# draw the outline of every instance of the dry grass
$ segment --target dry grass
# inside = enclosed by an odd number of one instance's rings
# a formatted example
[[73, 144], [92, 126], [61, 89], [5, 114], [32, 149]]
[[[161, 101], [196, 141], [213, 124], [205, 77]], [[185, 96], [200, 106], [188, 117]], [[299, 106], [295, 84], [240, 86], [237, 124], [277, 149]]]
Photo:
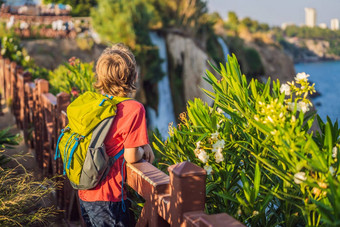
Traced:
[[[61, 213], [50, 203], [53, 201], [55, 192], [59, 185], [52, 179], [45, 179], [41, 181], [37, 181], [33, 176], [33, 173], [27, 171], [19, 161], [25, 159], [27, 155], [22, 155], [18, 154], [10, 157], [6, 154], [6, 150], [11, 147], [15, 147], [18, 143], [20, 139], [20, 135], [14, 135], [9, 132], [9, 128], [4, 130], [0, 130], [0, 226], [39, 226], [48, 225], [48, 221], [53, 219], [56, 214]], [[14, 168], [6, 168], [5, 165], [10, 160], [17, 163]]]
[[25, 171], [21, 172], [23, 167], [19, 164], [16, 168], [10, 169], [4, 169], [0, 167], [0, 226], [30, 226], [40, 224], [45, 225], [49, 219], [50, 219], [60, 212], [53, 206], [48, 206], [48, 197], [54, 194], [57, 186], [55, 182], [45, 179], [42, 181], [35, 181], [32, 174]]

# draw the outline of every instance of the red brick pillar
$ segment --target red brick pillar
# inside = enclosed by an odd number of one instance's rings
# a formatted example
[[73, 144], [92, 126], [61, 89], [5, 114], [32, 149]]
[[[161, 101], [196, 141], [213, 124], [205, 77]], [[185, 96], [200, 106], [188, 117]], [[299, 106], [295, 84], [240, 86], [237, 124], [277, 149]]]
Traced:
[[168, 169], [170, 178], [170, 196], [170, 222], [171, 226], [184, 226], [184, 219], [183, 214], [187, 212], [196, 211], [204, 211], [205, 206], [206, 190], [205, 182], [206, 180], [206, 171], [203, 169], [189, 162], [182, 162], [182, 163], [170, 166]]

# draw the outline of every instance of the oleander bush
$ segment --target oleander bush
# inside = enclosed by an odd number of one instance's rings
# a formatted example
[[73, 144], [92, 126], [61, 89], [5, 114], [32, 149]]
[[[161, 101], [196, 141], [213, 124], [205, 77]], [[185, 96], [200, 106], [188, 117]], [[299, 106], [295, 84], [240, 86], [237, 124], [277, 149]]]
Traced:
[[[211, 213], [226, 212], [249, 226], [340, 226], [340, 184], [339, 166], [340, 155], [338, 151], [339, 145], [339, 132], [338, 122], [333, 123], [329, 118], [325, 123], [311, 109], [311, 103], [308, 99], [308, 94], [315, 92], [314, 86], [308, 82], [308, 75], [304, 73], [297, 74], [294, 81], [281, 85], [279, 81], [273, 82], [269, 79], [265, 84], [254, 79], [247, 81], [246, 76], [241, 73], [240, 67], [235, 56], [229, 57], [226, 66], [221, 64], [219, 68], [212, 66], [222, 79], [218, 79], [207, 70], [205, 80], [213, 87], [213, 91], [203, 90], [215, 103], [212, 108], [198, 98], [187, 103], [187, 112], [180, 115], [180, 123], [176, 126], [169, 127], [169, 138], [164, 142], [157, 138], [157, 143], [153, 143], [156, 150], [163, 154], [163, 162], [168, 165], [188, 160], [204, 168], [207, 172], [206, 196], [207, 195], [206, 212]], [[320, 130], [313, 130], [312, 126], [315, 118], [319, 124]]]
[[84, 63], [74, 57], [70, 59], [69, 58], [69, 62], [62, 65], [53, 71], [50, 71], [49, 76], [49, 80], [51, 88], [51, 92], [55, 94], [61, 92], [65, 92], [71, 94], [71, 100], [75, 99], [79, 95], [87, 91], [95, 91], [93, 84], [95, 81], [95, 75], [93, 71], [93, 62], [89, 63]]

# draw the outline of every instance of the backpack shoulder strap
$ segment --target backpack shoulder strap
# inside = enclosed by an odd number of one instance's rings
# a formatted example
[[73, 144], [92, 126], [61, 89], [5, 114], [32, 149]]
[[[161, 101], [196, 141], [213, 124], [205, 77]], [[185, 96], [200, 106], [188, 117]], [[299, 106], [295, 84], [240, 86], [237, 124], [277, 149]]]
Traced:
[[[114, 117], [115, 116], [113, 116], [103, 120], [97, 125], [93, 131], [93, 132], [89, 148], [91, 148], [98, 147], [102, 145], [108, 133], [113, 121]], [[110, 98], [110, 100], [114, 101], [115, 106], [116, 105], [121, 102], [128, 100], [132, 99], [131, 98], [121, 97], [113, 97], [105, 96]]]

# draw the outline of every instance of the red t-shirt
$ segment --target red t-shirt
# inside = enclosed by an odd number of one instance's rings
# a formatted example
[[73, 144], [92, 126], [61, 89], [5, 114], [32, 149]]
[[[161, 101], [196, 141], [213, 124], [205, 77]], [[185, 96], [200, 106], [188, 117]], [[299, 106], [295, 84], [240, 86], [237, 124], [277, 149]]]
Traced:
[[[127, 100], [117, 105], [117, 112], [115, 118], [104, 142], [108, 156], [115, 156], [122, 148], [133, 148], [145, 145], [149, 143], [146, 124], [145, 114], [145, 110], [142, 104], [134, 100]], [[122, 181], [121, 170], [123, 159], [123, 154], [114, 164], [111, 169], [106, 178], [99, 183], [94, 189], [88, 190], [79, 190], [78, 193], [81, 200], [90, 202], [97, 201], [109, 201], [116, 202], [121, 201], [121, 185]], [[124, 189], [124, 200], [126, 197]], [[125, 175], [125, 169], [124, 171], [124, 177]]]

